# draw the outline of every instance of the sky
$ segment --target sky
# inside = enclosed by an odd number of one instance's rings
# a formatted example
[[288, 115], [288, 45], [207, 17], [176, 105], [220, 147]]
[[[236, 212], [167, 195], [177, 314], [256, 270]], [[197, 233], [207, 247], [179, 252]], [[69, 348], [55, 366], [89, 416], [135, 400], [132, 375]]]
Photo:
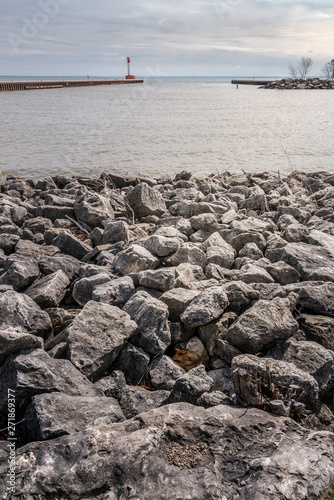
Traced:
[[131, 72], [137, 76], [152, 77], [177, 76], [288, 76], [288, 64], [297, 62], [301, 56], [311, 57], [313, 61], [312, 75], [319, 76], [324, 64], [334, 58], [334, 5], [332, 0], [153, 0], [1, 0], [0, 33], [0, 74], [9, 76], [28, 75], [59, 75], [124, 76], [126, 72], [126, 57], [131, 56]]

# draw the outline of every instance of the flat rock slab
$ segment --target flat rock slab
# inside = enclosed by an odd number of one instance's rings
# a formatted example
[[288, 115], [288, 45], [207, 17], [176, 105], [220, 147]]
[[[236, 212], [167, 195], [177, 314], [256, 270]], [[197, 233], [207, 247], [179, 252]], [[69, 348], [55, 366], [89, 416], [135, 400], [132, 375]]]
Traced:
[[70, 326], [67, 333], [67, 342], [68, 356], [70, 360], [78, 370], [91, 379], [102, 373], [109, 368], [120, 352], [124, 344], [134, 333], [137, 329], [137, 324], [131, 320], [129, 314], [114, 306], [107, 304], [90, 301], [85, 306]]
[[89, 426], [107, 425], [124, 420], [125, 418], [121, 409], [118, 403], [114, 398], [108, 397], [98, 397], [72, 396], [64, 394], [53, 393], [51, 394], [43, 394], [34, 396], [25, 413], [25, 427], [27, 431], [29, 439], [33, 441], [38, 441], [55, 438], [62, 435], [69, 434], [82, 431]]
[[[133, 498], [142, 498], [145, 491], [145, 500], [195, 499], [208, 500], [236, 499], [279, 500], [283, 498], [325, 498], [331, 490], [334, 471], [333, 434], [328, 432], [313, 432], [310, 439], [309, 432], [289, 419], [276, 417], [256, 409], [245, 410], [222, 405], [207, 409], [183, 403], [179, 403], [152, 410], [128, 421], [90, 429], [50, 441], [31, 443], [16, 451], [16, 488], [20, 495], [45, 497], [51, 495], [77, 500], [84, 498], [95, 500], [108, 497], [113, 499], [127, 497], [130, 487]], [[4, 460], [0, 470], [2, 479], [0, 485], [5, 486], [8, 463]], [[33, 480], [30, 471], [34, 471]]]

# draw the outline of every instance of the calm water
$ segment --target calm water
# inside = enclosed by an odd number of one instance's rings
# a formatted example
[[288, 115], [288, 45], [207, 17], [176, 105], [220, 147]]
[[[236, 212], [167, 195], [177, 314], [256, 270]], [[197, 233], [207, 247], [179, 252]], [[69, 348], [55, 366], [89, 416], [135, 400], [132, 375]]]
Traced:
[[124, 173], [147, 173], [154, 176], [164, 173], [174, 174], [182, 169], [188, 169], [200, 176], [225, 170], [271, 171], [290, 172], [295, 169], [307, 171], [321, 170], [334, 171], [334, 138], [333, 134], [334, 112], [334, 91], [290, 91], [260, 90], [252, 86], [233, 86], [228, 79], [152, 79], [141, 85], [61, 89], [0, 93], [0, 170], [35, 178], [57, 174], [98, 176], [103, 170]]

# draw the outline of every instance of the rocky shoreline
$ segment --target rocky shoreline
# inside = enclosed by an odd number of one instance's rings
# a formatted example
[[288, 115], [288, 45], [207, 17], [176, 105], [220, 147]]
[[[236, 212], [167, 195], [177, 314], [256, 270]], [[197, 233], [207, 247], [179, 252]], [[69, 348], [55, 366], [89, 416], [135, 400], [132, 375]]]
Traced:
[[[61, 499], [140, 500], [320, 499], [333, 498], [334, 486], [334, 352], [334, 175], [324, 172], [305, 173], [295, 172], [286, 177], [267, 173], [235, 175], [225, 172], [200, 180], [183, 171], [173, 179], [168, 174], [159, 179], [104, 174], [98, 179], [59, 176], [37, 181], [8, 176], [0, 190], [0, 239], [0, 496], [20, 500]], [[15, 394], [16, 425], [15, 489], [8, 491], [8, 388]]]
[[288, 90], [295, 89], [334, 89], [334, 80], [329, 79], [311, 78], [304, 79], [288, 78], [274, 81], [258, 88], [263, 89], [284, 89]]

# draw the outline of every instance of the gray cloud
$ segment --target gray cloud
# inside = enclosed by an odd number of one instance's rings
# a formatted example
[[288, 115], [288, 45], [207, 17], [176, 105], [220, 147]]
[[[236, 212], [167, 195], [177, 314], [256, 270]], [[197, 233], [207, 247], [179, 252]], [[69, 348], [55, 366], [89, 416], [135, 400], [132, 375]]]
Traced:
[[51, 74], [68, 75], [72, 74], [123, 75], [125, 70], [125, 55], [133, 56], [133, 69], [136, 74], [147, 76], [161, 73], [172, 75], [254, 75], [286, 74], [287, 66], [292, 59], [311, 53], [315, 61], [315, 73], [328, 60], [332, 58], [334, 8], [331, 1], [278, 0], [168, 0], [140, 0], [94, 0], [12, 0], [3, 5], [0, 23], [0, 73], [5, 74]]

